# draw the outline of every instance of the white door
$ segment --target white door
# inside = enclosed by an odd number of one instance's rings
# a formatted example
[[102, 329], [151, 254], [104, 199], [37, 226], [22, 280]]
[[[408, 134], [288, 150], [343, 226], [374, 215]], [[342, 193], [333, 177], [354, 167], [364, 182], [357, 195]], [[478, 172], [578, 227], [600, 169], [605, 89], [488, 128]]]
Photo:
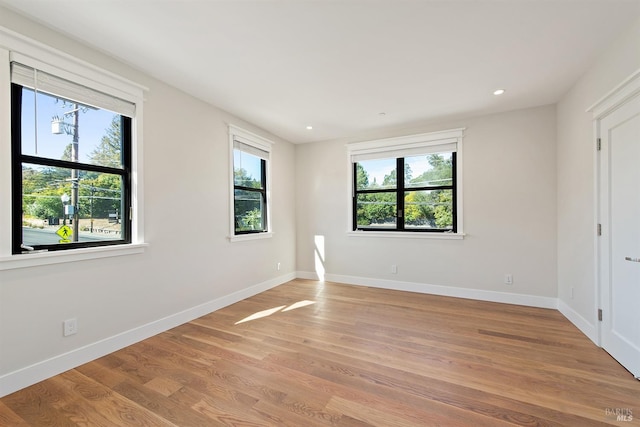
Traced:
[[602, 227], [600, 246], [600, 306], [602, 310], [601, 337], [602, 347], [632, 373], [636, 378], [640, 378], [640, 96], [636, 96], [600, 120], [599, 132], [601, 141], [600, 162], [600, 219]]

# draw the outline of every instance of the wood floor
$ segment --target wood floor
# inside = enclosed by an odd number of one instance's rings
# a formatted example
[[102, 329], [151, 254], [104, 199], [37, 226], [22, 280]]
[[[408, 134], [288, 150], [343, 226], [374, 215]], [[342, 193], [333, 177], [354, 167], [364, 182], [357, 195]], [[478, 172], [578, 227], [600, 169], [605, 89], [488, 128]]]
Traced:
[[[640, 425], [640, 384], [604, 351], [596, 347], [557, 311], [303, 280], [295, 280], [0, 399], [0, 426], [30, 426], [360, 426], [555, 426]], [[631, 422], [616, 420], [616, 411], [633, 417]]]

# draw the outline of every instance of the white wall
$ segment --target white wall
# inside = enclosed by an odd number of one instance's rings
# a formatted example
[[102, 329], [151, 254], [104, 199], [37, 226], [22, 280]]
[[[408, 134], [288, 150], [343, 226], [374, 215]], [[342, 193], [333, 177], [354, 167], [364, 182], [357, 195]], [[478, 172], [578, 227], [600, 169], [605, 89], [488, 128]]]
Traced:
[[[144, 174], [146, 239], [150, 245], [143, 254], [55, 265], [0, 271], [0, 395], [72, 366], [88, 357], [93, 357], [148, 334], [187, 320], [189, 316], [203, 313], [294, 277], [295, 261], [294, 146], [108, 57], [0, 8], [0, 25], [40, 41], [137, 82], [149, 88], [144, 105]], [[271, 239], [230, 243], [227, 238], [229, 231], [229, 152], [227, 126], [229, 122], [276, 141], [272, 154], [272, 216], [274, 235]], [[62, 320], [77, 316], [79, 329], [78, 335], [62, 338]], [[275, 268], [280, 261], [281, 271]]]
[[[326, 278], [372, 285], [553, 307], [558, 291], [563, 312], [592, 338], [594, 334], [596, 297], [594, 277], [594, 214], [592, 122], [585, 109], [640, 66], [640, 21], [626, 32], [556, 107], [548, 106], [436, 124], [427, 123], [392, 133], [363, 135], [361, 140], [464, 127], [464, 240], [412, 240], [347, 237], [349, 172], [344, 141], [323, 142], [296, 147], [81, 44], [0, 8], [0, 25], [50, 45], [151, 88], [145, 101], [145, 228], [149, 247], [144, 254], [58, 265], [0, 271], [0, 395], [132, 341], [293, 277], [316, 275], [316, 236], [322, 236]], [[275, 140], [272, 164], [273, 175], [272, 214], [275, 236], [268, 240], [228, 243], [228, 148], [226, 121]], [[63, 339], [62, 320], [77, 316], [80, 333]], [[503, 285], [503, 273], [513, 273], [514, 285]], [[390, 264], [398, 265], [398, 274], [390, 274]], [[191, 212], [198, 212], [197, 218], [188, 221]], [[283, 270], [275, 271], [279, 261]]]
[[[591, 113], [586, 113], [587, 109], [640, 67], [640, 19], [631, 27], [622, 33], [614, 43], [582, 77], [558, 104], [558, 144], [557, 149], [558, 171], [558, 295], [560, 302], [560, 310], [593, 340], [597, 342], [597, 314], [598, 296], [595, 278], [595, 209], [596, 197], [594, 183], [595, 178], [593, 121]], [[573, 300], [570, 296], [573, 287]]]
[[[316, 272], [315, 236], [323, 236], [325, 258], [323, 267], [329, 279], [406, 289], [552, 306], [556, 295], [556, 112], [554, 106], [545, 106], [413, 129], [399, 132], [395, 136], [461, 127], [465, 127], [463, 179], [465, 240], [440, 240], [352, 237], [345, 235], [350, 226], [348, 215], [351, 172], [346, 157], [345, 141], [322, 142], [296, 146], [296, 160], [299, 170], [296, 189], [297, 219], [297, 266], [302, 276], [313, 277]], [[503, 283], [505, 272], [513, 275], [514, 283], [510, 287]], [[398, 274], [391, 274], [391, 264], [398, 265]], [[391, 135], [367, 135], [373, 140]]]

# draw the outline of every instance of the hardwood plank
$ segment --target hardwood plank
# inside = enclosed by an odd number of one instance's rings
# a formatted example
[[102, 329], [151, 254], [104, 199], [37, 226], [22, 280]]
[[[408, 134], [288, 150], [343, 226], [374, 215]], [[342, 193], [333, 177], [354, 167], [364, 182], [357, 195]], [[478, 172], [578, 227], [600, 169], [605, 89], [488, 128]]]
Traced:
[[28, 427], [30, 424], [28, 423], [14, 412], [4, 403], [0, 401], [0, 426], [24, 427]]
[[[640, 384], [605, 352], [594, 345], [556, 310], [543, 309], [305, 280], [294, 280], [0, 399], [0, 426], [208, 426], [212, 425], [341, 427], [442, 425], [449, 426], [579, 426], [620, 425], [613, 413], [617, 408], [640, 414]], [[624, 425], [640, 425], [639, 416]]]

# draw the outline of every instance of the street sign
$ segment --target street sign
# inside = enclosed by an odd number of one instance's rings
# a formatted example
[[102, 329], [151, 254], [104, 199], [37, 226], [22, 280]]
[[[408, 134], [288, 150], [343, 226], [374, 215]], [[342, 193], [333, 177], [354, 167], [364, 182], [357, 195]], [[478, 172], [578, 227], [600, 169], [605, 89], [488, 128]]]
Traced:
[[70, 243], [73, 232], [72, 228], [66, 225], [62, 225], [56, 232], [57, 235], [61, 237], [61, 239], [58, 243]]

